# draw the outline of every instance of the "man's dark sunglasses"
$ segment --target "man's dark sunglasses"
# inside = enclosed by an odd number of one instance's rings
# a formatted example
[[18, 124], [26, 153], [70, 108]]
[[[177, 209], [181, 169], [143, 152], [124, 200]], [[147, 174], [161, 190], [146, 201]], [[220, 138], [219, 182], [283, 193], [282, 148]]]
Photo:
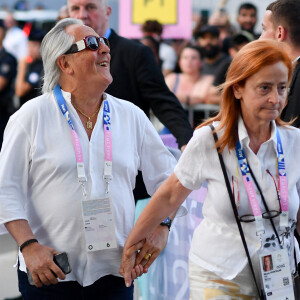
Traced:
[[85, 49], [90, 49], [88, 50], [96, 51], [100, 48], [101, 44], [102, 44], [110, 48], [108, 40], [104, 37], [88, 36], [87, 35], [84, 39], [80, 40], [73, 44], [70, 48], [65, 54], [71, 54], [79, 52]]

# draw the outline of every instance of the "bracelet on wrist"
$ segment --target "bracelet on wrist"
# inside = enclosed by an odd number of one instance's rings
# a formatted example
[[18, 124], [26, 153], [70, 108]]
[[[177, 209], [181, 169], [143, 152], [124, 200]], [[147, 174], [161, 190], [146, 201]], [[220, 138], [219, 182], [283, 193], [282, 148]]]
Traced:
[[36, 239], [30, 239], [26, 241], [20, 245], [20, 251], [22, 254], [23, 249], [27, 246], [33, 243], [38, 243], [38, 240]]

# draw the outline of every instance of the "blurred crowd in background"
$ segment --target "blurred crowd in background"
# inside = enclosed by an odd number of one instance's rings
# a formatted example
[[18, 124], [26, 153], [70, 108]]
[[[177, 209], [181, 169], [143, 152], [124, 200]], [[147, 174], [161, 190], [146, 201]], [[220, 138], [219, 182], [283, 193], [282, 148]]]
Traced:
[[[163, 25], [156, 20], [147, 20], [141, 26], [143, 38], [138, 41], [150, 47], [161, 69], [168, 87], [174, 93], [185, 108], [191, 107], [200, 104], [209, 104], [218, 105], [220, 101], [220, 92], [218, 86], [224, 82], [227, 69], [233, 57], [241, 47], [259, 37], [259, 32], [254, 32], [257, 21], [257, 7], [250, 2], [242, 2], [238, 10], [236, 20], [231, 20], [225, 8], [226, 1], [222, 0], [211, 14], [200, 14], [190, 23], [194, 34], [190, 40], [177, 39], [167, 40], [162, 39]], [[1, 98], [0, 107], [0, 143], [1, 145], [3, 131], [10, 115], [27, 101], [39, 95], [41, 91], [43, 67], [39, 51], [40, 44], [44, 36], [57, 20], [68, 17], [67, 5], [63, 5], [60, 9], [56, 20], [43, 22], [33, 21], [16, 20], [14, 12], [32, 9], [44, 10], [45, 8], [42, 2], [30, 8], [27, 1], [22, 0], [15, 3], [13, 12], [7, 5], [2, 5], [3, 18], [0, 22], [0, 94]], [[204, 111], [194, 111], [192, 127], [198, 125], [204, 117]]]

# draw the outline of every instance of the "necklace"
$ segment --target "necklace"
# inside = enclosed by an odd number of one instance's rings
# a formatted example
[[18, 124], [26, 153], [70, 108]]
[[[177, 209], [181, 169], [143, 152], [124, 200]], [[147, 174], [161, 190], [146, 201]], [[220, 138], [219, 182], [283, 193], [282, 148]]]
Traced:
[[90, 130], [93, 128], [93, 122], [92, 124], [91, 118], [92, 118], [99, 112], [100, 108], [100, 106], [95, 112], [95, 113], [90, 116], [89, 116], [84, 113], [73, 103], [72, 103], [76, 110], [81, 114], [88, 119], [87, 123], [86, 124], [86, 128]]

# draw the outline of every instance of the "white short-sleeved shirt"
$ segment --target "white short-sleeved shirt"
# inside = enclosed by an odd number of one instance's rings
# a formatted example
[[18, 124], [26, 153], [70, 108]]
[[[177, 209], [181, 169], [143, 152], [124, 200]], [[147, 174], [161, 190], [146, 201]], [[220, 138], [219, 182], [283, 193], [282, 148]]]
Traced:
[[[234, 216], [233, 211], [220, 164], [211, 130], [208, 125], [195, 131], [194, 135], [182, 155], [174, 171], [182, 185], [189, 189], [199, 189], [205, 180], [207, 184], [207, 195], [203, 207], [203, 213], [204, 219], [194, 232], [190, 253], [190, 258], [193, 262], [225, 279], [231, 280], [247, 265], [247, 259]], [[249, 146], [249, 138], [241, 116], [238, 125], [238, 132], [240, 140], [249, 164], [261, 188], [269, 209], [279, 209], [275, 184], [272, 178], [266, 171], [268, 169], [276, 180], [277, 164], [277, 153], [276, 148], [277, 142], [275, 122], [272, 122], [271, 138], [261, 145], [256, 156]], [[300, 130], [292, 127], [278, 127], [283, 147], [287, 173], [289, 201], [289, 227], [295, 228], [299, 203], [300, 181]], [[235, 150], [229, 152], [227, 147], [222, 153], [230, 183], [234, 182], [235, 190], [235, 199], [237, 199], [237, 185], [240, 201], [239, 216], [252, 213], [238, 164]], [[260, 246], [259, 238], [256, 234], [255, 222], [242, 224], [250, 254], [252, 256], [259, 250]], [[269, 220], [263, 220], [266, 232], [263, 237], [263, 248], [270, 249], [278, 247], [271, 225]], [[291, 246], [289, 250], [291, 267], [294, 267], [293, 253], [294, 243], [293, 233], [285, 241]], [[261, 198], [257, 189], [257, 196], [262, 212], [265, 211]], [[278, 231], [279, 225], [279, 217], [273, 219]], [[214, 126], [218, 126], [217, 121]]]
[[[52, 247], [60, 252], [65, 251], [69, 253], [72, 272], [67, 275], [66, 281], [75, 280], [84, 286], [90, 285], [101, 277], [110, 274], [118, 276], [123, 245], [134, 224], [135, 206], [133, 191], [138, 170], [142, 171], [147, 190], [150, 196], [173, 171], [176, 161], [165, 147], [151, 123], [142, 111], [131, 103], [107, 95], [111, 112], [113, 179], [109, 185], [115, 214], [118, 249], [98, 251], [91, 253], [85, 252], [85, 239], [81, 209], [82, 191], [77, 176], [75, 155], [70, 127], [61, 112], [52, 93], [48, 93], [27, 102], [10, 119], [5, 132], [3, 147], [0, 156], [0, 229], [4, 229], [4, 222], [20, 219], [28, 220], [34, 234], [41, 244]], [[86, 189], [90, 200], [103, 196], [105, 192], [105, 184], [103, 180], [104, 152], [103, 109], [102, 105], [90, 141], [78, 115], [71, 104], [70, 94], [63, 92], [69, 110], [70, 116], [81, 143], [87, 180]], [[20, 253], [21, 270], [25, 271], [25, 264]]]
[[161, 42], [159, 48], [159, 57], [162, 61], [162, 70], [174, 70], [176, 66], [177, 60], [177, 56], [176, 52], [172, 46], [164, 42]]

